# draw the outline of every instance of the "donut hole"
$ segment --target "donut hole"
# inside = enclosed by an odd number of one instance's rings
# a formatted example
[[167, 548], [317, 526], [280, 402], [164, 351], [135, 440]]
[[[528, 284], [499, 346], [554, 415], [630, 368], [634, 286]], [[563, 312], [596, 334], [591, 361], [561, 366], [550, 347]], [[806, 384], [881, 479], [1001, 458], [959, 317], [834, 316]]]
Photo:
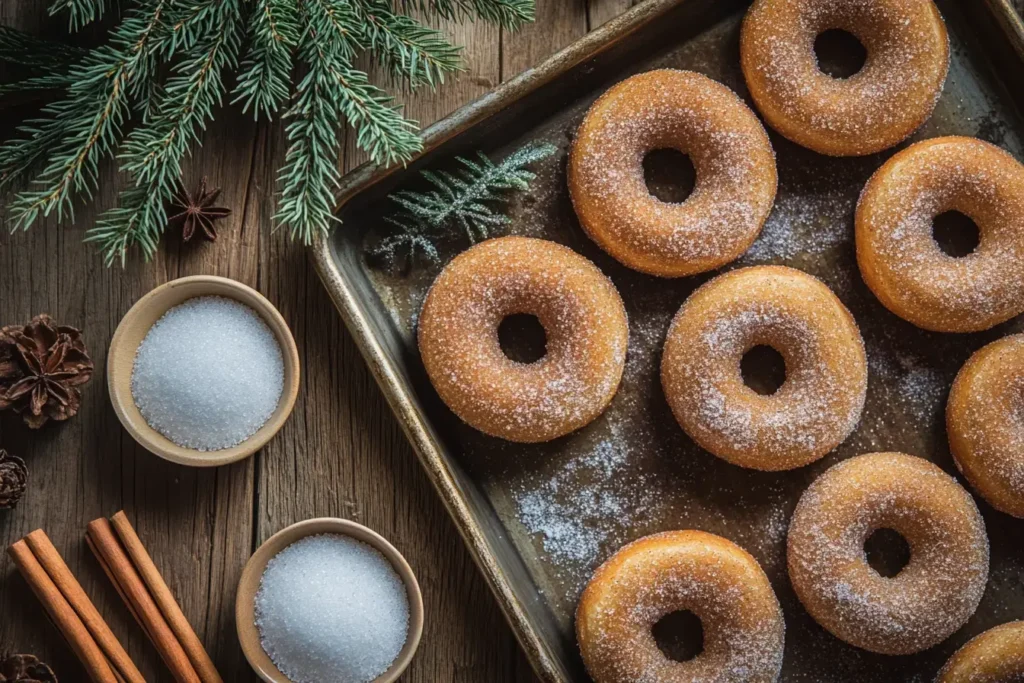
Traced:
[[883, 577], [892, 578], [899, 574], [910, 562], [911, 551], [909, 544], [905, 538], [895, 530], [888, 528], [880, 528], [871, 533], [865, 541], [864, 546], [865, 557], [870, 567]]
[[933, 238], [943, 252], [948, 255], [955, 258], [962, 258], [974, 252], [980, 243], [980, 231], [976, 223], [968, 216], [958, 211], [951, 210], [934, 217], [932, 234]]
[[760, 395], [771, 395], [777, 392], [786, 380], [786, 369], [784, 357], [775, 349], [767, 345], [756, 345], [746, 352], [741, 359], [740, 370], [745, 385]]
[[861, 71], [867, 60], [867, 51], [864, 45], [856, 36], [849, 32], [841, 29], [830, 29], [823, 32], [816, 37], [814, 44], [814, 49], [819, 70], [830, 77], [837, 79], [844, 79], [849, 78]]
[[649, 193], [658, 200], [668, 203], [682, 203], [691, 195], [696, 183], [696, 171], [689, 156], [675, 149], [670, 148], [654, 149], [647, 153], [643, 160], [644, 177]]
[[660, 651], [668, 658], [675, 661], [682, 662], [694, 659], [703, 651], [704, 643], [704, 636], [702, 624], [700, 618], [692, 612], [687, 610], [681, 610], [667, 614], [654, 624], [651, 630], [654, 638]]
[[512, 361], [527, 364], [535, 362], [544, 357], [546, 353], [546, 331], [536, 316], [529, 314], [513, 314], [505, 317], [498, 326], [498, 336], [499, 344], [504, 354]]

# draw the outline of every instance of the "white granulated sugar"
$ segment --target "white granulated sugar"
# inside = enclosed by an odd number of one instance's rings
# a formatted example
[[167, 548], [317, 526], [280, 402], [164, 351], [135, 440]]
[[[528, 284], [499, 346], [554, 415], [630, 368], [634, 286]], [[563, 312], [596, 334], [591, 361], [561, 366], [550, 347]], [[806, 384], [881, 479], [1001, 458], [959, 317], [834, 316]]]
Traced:
[[601, 440], [590, 449], [572, 457], [551, 477], [516, 489], [513, 493], [519, 520], [529, 533], [539, 535], [545, 551], [552, 560], [563, 565], [573, 574], [575, 568], [592, 568], [602, 550], [620, 540], [616, 537], [637, 515], [645, 516], [652, 506], [652, 487], [644, 475], [633, 472], [629, 465], [630, 447], [624, 439], [617, 436], [617, 430], [613, 428], [611, 437]]
[[284, 387], [284, 362], [280, 347], [273, 333], [259, 315], [248, 306], [228, 298], [210, 296], [191, 299], [171, 309], [153, 325], [138, 348], [131, 381], [133, 399], [148, 424], [179, 446], [202, 451], [211, 451], [232, 447], [249, 438], [265, 424], [278, 405]]
[[278, 668], [294, 683], [367, 683], [386, 671], [397, 658], [407, 639], [410, 611], [405, 585], [390, 563], [379, 551], [364, 543], [343, 535], [325, 534], [304, 538], [286, 548], [267, 563], [255, 600], [255, 619], [263, 648]]
[[747, 252], [740, 258], [739, 263], [752, 264], [772, 262], [797, 256], [821, 254], [853, 240], [853, 227], [852, 218], [856, 197], [839, 189], [826, 192], [806, 195], [780, 194], [758, 238]]

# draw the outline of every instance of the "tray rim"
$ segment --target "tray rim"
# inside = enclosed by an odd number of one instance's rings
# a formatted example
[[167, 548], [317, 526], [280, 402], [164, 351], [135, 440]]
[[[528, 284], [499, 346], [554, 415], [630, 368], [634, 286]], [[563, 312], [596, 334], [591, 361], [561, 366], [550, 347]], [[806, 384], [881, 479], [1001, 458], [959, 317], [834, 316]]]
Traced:
[[[414, 400], [402, 390], [398, 372], [373, 332], [357, 293], [347, 285], [333, 256], [332, 238], [319, 233], [311, 246], [310, 257], [319, 276], [426, 473], [444, 505], [535, 672], [544, 683], [569, 683], [546, 641], [536, 630], [513, 591], [510, 583], [490, 550], [490, 544], [479, 528], [441, 451], [442, 446], [431, 432], [425, 415], [416, 409]], [[407, 163], [412, 164], [469, 128], [558, 77], [565, 71], [599, 54], [650, 22], [691, 0], [644, 0], [546, 59], [536, 67], [526, 70], [422, 130], [423, 149]], [[336, 213], [356, 196], [391, 175], [407, 170], [407, 166], [385, 167], [366, 161], [342, 177], [336, 195]], [[982, 0], [985, 10], [994, 20], [1020, 61], [1024, 63], [1024, 20], [1007, 0]]]

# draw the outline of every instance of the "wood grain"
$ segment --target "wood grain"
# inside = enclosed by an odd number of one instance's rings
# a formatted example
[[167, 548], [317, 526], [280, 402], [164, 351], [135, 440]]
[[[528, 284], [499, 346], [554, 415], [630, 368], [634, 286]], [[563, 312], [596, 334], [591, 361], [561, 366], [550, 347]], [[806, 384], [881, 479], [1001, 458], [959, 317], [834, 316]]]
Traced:
[[[233, 619], [234, 592], [244, 563], [257, 544], [291, 522], [318, 516], [342, 516], [370, 526], [392, 541], [416, 570], [425, 597], [426, 623], [420, 651], [403, 679], [410, 683], [535, 681], [500, 612], [419, 465], [300, 246], [272, 228], [274, 182], [286, 145], [280, 125], [258, 125], [232, 108], [220, 112], [184, 170], [189, 184], [206, 175], [212, 185], [223, 187], [222, 203], [235, 211], [220, 225], [218, 242], [186, 245], [170, 234], [153, 263], [132, 262], [126, 270], [105, 268], [97, 252], [80, 241], [98, 212], [88, 204], [76, 206], [75, 221], [50, 219], [25, 233], [0, 232], [0, 325], [24, 322], [41, 311], [82, 329], [97, 366], [95, 379], [85, 387], [81, 413], [69, 422], [32, 432], [9, 414], [0, 415], [0, 446], [29, 462], [29, 490], [17, 509], [0, 513], [0, 544], [8, 545], [35, 528], [44, 529], [148, 681], [171, 681], [171, 676], [83, 543], [87, 521], [125, 510], [226, 681], [256, 681], [238, 647]], [[250, 460], [212, 471], [172, 465], [145, 452], [122, 430], [110, 406], [104, 380], [106, 348], [119, 319], [140, 296], [168, 279], [199, 273], [223, 275], [255, 287], [280, 309], [298, 340], [304, 382], [291, 420], [267, 447]], [[425, 126], [537, 62], [627, 7], [630, 0], [538, 0], [538, 22], [511, 35], [484, 24], [442, 27], [465, 48], [466, 71], [447, 81], [437, 92], [398, 92], [410, 115]], [[34, 652], [54, 666], [62, 680], [81, 680], [84, 672], [6, 557], [0, 563], [0, 651]], [[47, 17], [48, 0], [0, 3], [0, 23], [43, 33], [60, 31], [64, 20]], [[120, 183], [110, 166], [100, 177], [99, 208], [113, 205]], [[349, 137], [340, 167], [348, 171], [366, 159]]]

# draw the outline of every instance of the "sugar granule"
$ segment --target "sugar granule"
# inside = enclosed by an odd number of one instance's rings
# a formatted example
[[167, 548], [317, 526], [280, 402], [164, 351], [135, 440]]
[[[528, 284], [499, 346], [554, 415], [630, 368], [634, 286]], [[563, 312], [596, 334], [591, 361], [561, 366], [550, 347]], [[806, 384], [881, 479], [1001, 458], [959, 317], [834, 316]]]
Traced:
[[272, 331], [254, 310], [239, 302], [224, 297], [206, 296], [191, 299], [170, 309], [151, 328], [138, 348], [131, 381], [133, 399], [148, 424], [179, 446], [202, 451], [211, 451], [232, 447], [249, 438], [265, 424], [278, 405], [284, 387], [284, 363], [281, 349]]
[[268, 562], [255, 598], [255, 620], [263, 648], [274, 663], [294, 683], [367, 683], [386, 671], [399, 655], [407, 639], [410, 615], [408, 596], [404, 583], [384, 555], [365, 543], [339, 534], [322, 534], [304, 538], [287, 547]]

